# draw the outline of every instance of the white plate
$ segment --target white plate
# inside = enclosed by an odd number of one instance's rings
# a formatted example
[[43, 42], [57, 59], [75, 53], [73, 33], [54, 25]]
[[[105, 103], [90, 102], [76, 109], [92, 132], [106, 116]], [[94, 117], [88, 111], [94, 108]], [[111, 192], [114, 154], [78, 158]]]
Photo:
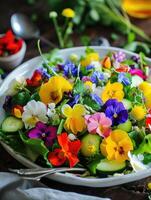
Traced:
[[[57, 173], [48, 177], [56, 181], [69, 184], [93, 187], [104, 187], [113, 186], [138, 180], [145, 178], [151, 175], [151, 169], [147, 169], [149, 170], [143, 170], [136, 173], [125, 175], [107, 178], [82, 178], [74, 176], [75, 175]], [[7, 76], [0, 88], [0, 108], [1, 112], [0, 119], [0, 123], [4, 118], [4, 111], [2, 108], [2, 106], [4, 102], [5, 94], [8, 89], [10, 84], [11, 84], [12, 80], [19, 76], [24, 75], [25, 77], [29, 77], [36, 68], [40, 66], [42, 62], [41, 57], [36, 57], [24, 63]], [[7, 145], [5, 143], [1, 142], [2, 145], [10, 155], [11, 155], [17, 160], [24, 165], [29, 168], [34, 168], [39, 166], [27, 159], [17, 153], [11, 148]], [[85, 47], [75, 47], [77, 48], [73, 48], [61, 50], [60, 49], [59, 53], [62, 58], [66, 60], [71, 53], [74, 53], [80, 56], [84, 53], [85, 49]], [[118, 48], [108, 47], [91, 47], [93, 48], [99, 53], [102, 58], [105, 55], [110, 51], [119, 51], [119, 50], [124, 52], [128, 55], [126, 56], [132, 56], [137, 54], [135, 54]], [[148, 63], [150, 63], [151, 65], [151, 59], [146, 59]]]

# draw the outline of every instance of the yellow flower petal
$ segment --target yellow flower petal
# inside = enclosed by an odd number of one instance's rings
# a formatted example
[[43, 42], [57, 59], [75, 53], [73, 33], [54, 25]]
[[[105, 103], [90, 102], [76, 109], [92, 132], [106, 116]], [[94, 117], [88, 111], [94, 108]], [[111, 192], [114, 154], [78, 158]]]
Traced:
[[122, 101], [124, 97], [123, 86], [121, 83], [116, 82], [111, 84], [110, 82], [109, 82], [104, 89], [102, 93], [101, 97], [104, 103], [109, 99], [117, 99], [118, 101]]
[[127, 160], [128, 160], [128, 152], [132, 150], [133, 150], [133, 144], [127, 133], [125, 131], [119, 130], [118, 129], [113, 131], [112, 131], [110, 135], [107, 138], [103, 139], [103, 140], [100, 146], [101, 152], [108, 160], [115, 160], [119, 162], [121, 162]]
[[62, 13], [63, 16], [69, 18], [73, 18], [75, 15], [74, 9], [73, 11], [71, 8], [67, 8], [63, 10]]
[[80, 104], [75, 104], [73, 108], [73, 112], [72, 115], [75, 116], [80, 116], [84, 115], [86, 111], [84, 106]]
[[70, 117], [72, 112], [72, 108], [67, 104], [66, 104], [62, 106], [62, 112], [66, 117]]
[[54, 76], [50, 78], [48, 82], [43, 84], [40, 88], [39, 95], [42, 102], [46, 104], [51, 103], [55, 103], [55, 104], [59, 103], [62, 99], [63, 95], [64, 92], [68, 92], [72, 90], [72, 86], [69, 81], [67, 81], [64, 77], [58, 76]]

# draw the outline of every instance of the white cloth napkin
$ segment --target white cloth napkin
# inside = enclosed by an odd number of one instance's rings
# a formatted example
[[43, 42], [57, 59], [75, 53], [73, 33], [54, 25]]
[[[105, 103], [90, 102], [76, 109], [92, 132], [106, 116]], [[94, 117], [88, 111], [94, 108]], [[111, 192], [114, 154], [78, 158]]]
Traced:
[[70, 199], [75, 200], [110, 200], [106, 198], [95, 197], [86, 195], [70, 192], [65, 192], [48, 188], [48, 187], [37, 181], [28, 181], [20, 178], [18, 175], [10, 173], [1, 172], [0, 175], [0, 200], [66, 200]]

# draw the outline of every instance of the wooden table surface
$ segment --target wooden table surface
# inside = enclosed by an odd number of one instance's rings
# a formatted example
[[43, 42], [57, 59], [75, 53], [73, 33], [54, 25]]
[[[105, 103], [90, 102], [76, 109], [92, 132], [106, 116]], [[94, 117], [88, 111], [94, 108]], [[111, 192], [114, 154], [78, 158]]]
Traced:
[[[109, 197], [115, 200], [136, 200], [134, 199], [141, 200], [148, 199], [147, 196], [146, 184], [151, 180], [151, 178], [145, 179], [138, 182], [130, 183], [125, 185], [108, 188], [91, 188], [79, 186], [75, 186], [58, 183], [45, 178], [41, 180], [43, 183], [52, 188], [53, 188], [65, 191], [71, 191], [85, 194], [90, 195], [104, 197]], [[1, 0], [0, 11], [0, 32], [2, 33], [7, 30], [10, 26], [10, 16], [15, 12], [23, 12], [26, 14], [30, 14], [33, 10], [37, 11], [39, 8], [41, 13], [44, 11], [44, 5], [41, 9], [40, 5], [33, 8], [25, 4], [25, 0]], [[14, 159], [0, 146], [0, 171], [7, 171], [8, 168], [22, 168], [23, 166]], [[104, 36], [110, 39], [110, 35], [113, 29], [100, 26], [98, 27], [88, 27], [84, 34], [90, 35], [93, 39], [99, 36]], [[51, 23], [47, 22], [39, 21], [38, 25], [41, 27], [41, 31], [43, 36], [56, 43], [56, 39], [53, 28], [51, 28]], [[27, 50], [25, 60], [27, 60], [37, 55], [38, 55], [36, 44], [36, 40], [27, 41]], [[151, 18], [146, 20], [133, 20], [135, 24], [142, 28], [147, 34], [151, 36]], [[76, 46], [80, 45], [80, 41], [78, 33], [74, 33], [73, 39]], [[110, 41], [112, 46], [120, 46], [124, 41], [122, 36], [118, 41], [114, 42], [114, 43]], [[43, 51], [47, 51], [50, 49], [46, 46], [42, 44]]]

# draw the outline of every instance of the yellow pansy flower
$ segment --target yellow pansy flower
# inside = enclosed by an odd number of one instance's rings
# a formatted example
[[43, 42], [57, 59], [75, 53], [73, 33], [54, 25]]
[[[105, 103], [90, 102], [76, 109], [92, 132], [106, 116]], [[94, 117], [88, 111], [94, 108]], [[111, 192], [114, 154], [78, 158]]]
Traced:
[[107, 138], [103, 139], [103, 140], [100, 146], [101, 152], [108, 160], [115, 160], [119, 162], [121, 162], [127, 160], [128, 160], [128, 152], [132, 150], [133, 150], [133, 146], [132, 142], [130, 138], [126, 132], [118, 129], [112, 131], [110, 135]]
[[105, 102], [109, 99], [117, 99], [118, 101], [122, 101], [124, 97], [123, 86], [122, 84], [117, 82], [113, 83], [111, 83], [109, 82], [104, 89], [102, 93], [101, 97], [103, 101], [104, 102]]
[[64, 125], [65, 129], [70, 130], [68, 131], [72, 131], [72, 133], [77, 134], [78, 132], [82, 132], [86, 127], [84, 116], [84, 115], [86, 111], [83, 105], [79, 104], [74, 105], [74, 107], [72, 108], [67, 104], [65, 104], [62, 108], [62, 112], [66, 118], [65, 124]]
[[151, 108], [151, 84], [145, 81], [143, 82], [139, 85], [140, 91], [141, 89], [143, 93], [145, 98], [145, 104], [148, 109]]
[[81, 61], [81, 66], [85, 67], [89, 65], [92, 61], [99, 61], [100, 57], [99, 59], [99, 54], [96, 52], [93, 52], [86, 54], [85, 59], [84, 57]]
[[54, 76], [50, 78], [48, 82], [43, 84], [40, 88], [39, 95], [42, 102], [46, 104], [53, 103], [57, 104], [58, 103], [62, 100], [63, 94], [64, 92], [68, 92], [72, 90], [72, 86], [70, 82], [63, 77], [61, 76]]
[[138, 121], [143, 120], [145, 117], [146, 113], [146, 109], [141, 105], [135, 105], [132, 109], [131, 114], [134, 119]]
[[75, 15], [74, 9], [73, 11], [71, 8], [67, 8], [63, 10], [62, 13], [63, 16], [69, 18], [73, 18]]
[[139, 89], [143, 91], [142, 92], [145, 94], [143, 95], [148, 95], [146, 94], [151, 93], [151, 84], [145, 81], [143, 82], [139, 85]]

